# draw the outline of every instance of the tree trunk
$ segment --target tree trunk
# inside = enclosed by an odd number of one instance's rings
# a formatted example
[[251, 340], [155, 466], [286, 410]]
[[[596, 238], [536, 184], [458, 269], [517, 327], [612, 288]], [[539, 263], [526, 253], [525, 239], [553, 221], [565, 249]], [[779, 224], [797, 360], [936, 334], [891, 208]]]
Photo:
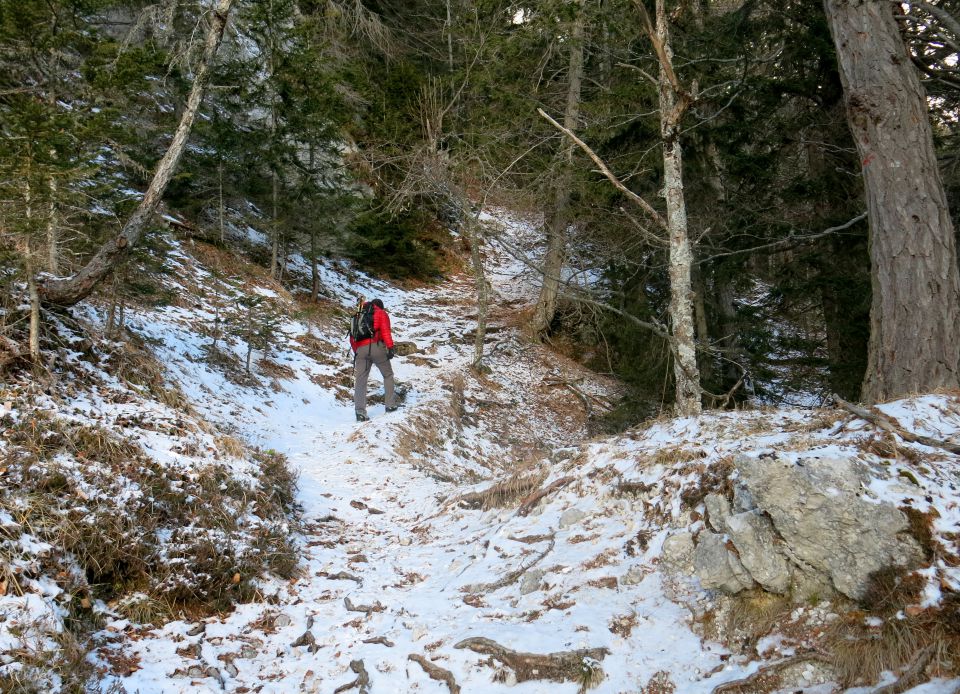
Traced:
[[48, 179], [48, 192], [50, 197], [48, 203], [47, 234], [46, 233], [48, 261], [47, 266], [48, 272], [55, 276], [59, 274], [59, 220], [57, 200], [58, 190], [58, 185], [56, 177], [51, 174]]
[[318, 263], [317, 232], [315, 227], [311, 226], [310, 235], [310, 249], [311, 271], [311, 299], [315, 304], [319, 299], [320, 281]]
[[701, 413], [701, 397], [700, 378], [696, 357], [691, 279], [693, 256], [688, 235], [682, 168], [682, 154], [679, 123], [683, 108], [672, 77], [672, 49], [670, 43], [668, 20], [663, 0], [656, 0], [656, 40], [660, 57], [659, 92], [664, 169], [664, 196], [666, 200], [666, 215], [669, 238], [669, 271], [671, 292], [670, 311], [675, 342], [674, 369], [676, 400], [675, 404], [676, 412], [683, 417]]
[[960, 386], [960, 285], [953, 228], [935, 156], [925, 94], [894, 19], [894, 4], [885, 0], [823, 0], [836, 48], [846, 103], [847, 117], [861, 160], [869, 219], [872, 285], [871, 328], [867, 367], [861, 397], [870, 404], [912, 394]]
[[702, 270], [693, 264], [692, 271], [692, 279], [694, 310], [694, 314], [696, 321], [696, 336], [703, 348], [701, 352], [701, 358], [699, 363], [701, 375], [701, 379], [709, 383], [714, 379], [714, 352], [709, 348], [710, 344], [709, 326], [706, 303], [706, 284], [704, 280]]
[[31, 245], [28, 241], [28, 249], [24, 261], [28, 288], [30, 307], [29, 334], [29, 352], [32, 363], [36, 366], [40, 364], [40, 330], [41, 326], [40, 315], [40, 299], [37, 289], [36, 273], [33, 265]]
[[197, 70], [186, 105], [169, 147], [157, 166], [154, 176], [140, 204], [123, 228], [118, 236], [104, 244], [83, 268], [72, 277], [63, 279], [51, 278], [44, 280], [38, 287], [40, 299], [47, 304], [72, 305], [86, 298], [101, 280], [108, 275], [140, 239], [147, 223], [154, 213], [177, 166], [184, 149], [203, 98], [211, 69], [222, 39], [232, 0], [218, 0], [216, 8], [208, 15], [210, 24], [206, 37], [203, 56]]
[[33, 260], [33, 204], [31, 182], [31, 168], [28, 162], [24, 188], [25, 214], [27, 229], [24, 257], [24, 269], [27, 283], [30, 309], [29, 326], [29, 354], [32, 362], [35, 366], [40, 364], [40, 302], [37, 290], [36, 273]]
[[[575, 144], [565, 137], [562, 142], [560, 153], [560, 173], [556, 183], [553, 208], [545, 215], [547, 246], [543, 264], [543, 275], [541, 289], [533, 319], [533, 332], [538, 336], [547, 333], [555, 315], [567, 245], [567, 228], [569, 224], [569, 205], [572, 180], [572, 161]], [[579, 114], [584, 58], [585, 13], [583, 0], [577, 0], [577, 13], [571, 32], [567, 98], [564, 116], [564, 126], [572, 132], [576, 130]]]
[[476, 371], [482, 371], [483, 367], [482, 363], [487, 324], [487, 319], [490, 297], [490, 286], [486, 276], [482, 258], [482, 236], [479, 232], [479, 221], [466, 206], [464, 210], [465, 220], [465, 228], [470, 246], [471, 268], [474, 279], [477, 297], [477, 321], [474, 346], [474, 359], [471, 367]]

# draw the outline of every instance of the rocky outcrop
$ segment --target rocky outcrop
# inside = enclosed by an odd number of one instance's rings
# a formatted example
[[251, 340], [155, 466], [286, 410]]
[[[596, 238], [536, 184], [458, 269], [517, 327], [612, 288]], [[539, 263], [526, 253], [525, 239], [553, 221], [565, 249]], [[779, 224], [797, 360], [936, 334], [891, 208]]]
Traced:
[[866, 466], [852, 458], [812, 457], [787, 460], [769, 456], [759, 458], [740, 455], [735, 462], [738, 475], [733, 509], [724, 497], [712, 493], [705, 498], [708, 522], [715, 532], [706, 529], [699, 534], [693, 554], [693, 569], [704, 587], [734, 593], [757, 584], [770, 592], [785, 593], [796, 589], [797, 585], [819, 580], [851, 598], [862, 598], [872, 572], [893, 565], [914, 567], [923, 557], [918, 543], [909, 535], [907, 517], [893, 505], [871, 498], [866, 489], [872, 476]]

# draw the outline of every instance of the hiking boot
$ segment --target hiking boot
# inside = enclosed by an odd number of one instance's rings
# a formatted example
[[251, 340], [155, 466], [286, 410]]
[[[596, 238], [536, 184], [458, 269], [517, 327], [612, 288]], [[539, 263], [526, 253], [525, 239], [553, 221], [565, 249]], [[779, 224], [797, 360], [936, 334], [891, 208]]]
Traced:
[[356, 421], [358, 422], [362, 422], [369, 421], [369, 417], [366, 414], [362, 413], [356, 413]]
[[394, 412], [398, 410], [400, 406], [393, 406], [391, 407], [386, 407], [385, 410], [388, 413]]

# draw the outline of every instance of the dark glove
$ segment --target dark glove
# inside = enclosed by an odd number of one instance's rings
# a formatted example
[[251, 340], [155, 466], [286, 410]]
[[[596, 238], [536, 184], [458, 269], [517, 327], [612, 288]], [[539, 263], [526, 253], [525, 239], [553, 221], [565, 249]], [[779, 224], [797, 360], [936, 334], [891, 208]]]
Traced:
[[391, 347], [392, 348], [388, 348], [387, 353], [388, 360], [392, 360], [394, 358], [395, 354], [395, 349]]

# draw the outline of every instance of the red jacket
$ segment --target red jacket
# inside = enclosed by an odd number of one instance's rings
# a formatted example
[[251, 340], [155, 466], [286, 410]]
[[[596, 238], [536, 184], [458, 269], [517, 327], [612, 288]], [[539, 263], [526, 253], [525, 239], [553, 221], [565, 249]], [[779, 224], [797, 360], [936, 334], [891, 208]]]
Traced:
[[378, 306], [374, 306], [373, 320], [374, 334], [373, 338], [357, 341], [355, 342], [352, 337], [350, 339], [351, 347], [355, 353], [359, 348], [370, 344], [373, 342], [382, 342], [387, 349], [392, 349], [394, 345], [390, 327], [390, 319], [388, 313]]

